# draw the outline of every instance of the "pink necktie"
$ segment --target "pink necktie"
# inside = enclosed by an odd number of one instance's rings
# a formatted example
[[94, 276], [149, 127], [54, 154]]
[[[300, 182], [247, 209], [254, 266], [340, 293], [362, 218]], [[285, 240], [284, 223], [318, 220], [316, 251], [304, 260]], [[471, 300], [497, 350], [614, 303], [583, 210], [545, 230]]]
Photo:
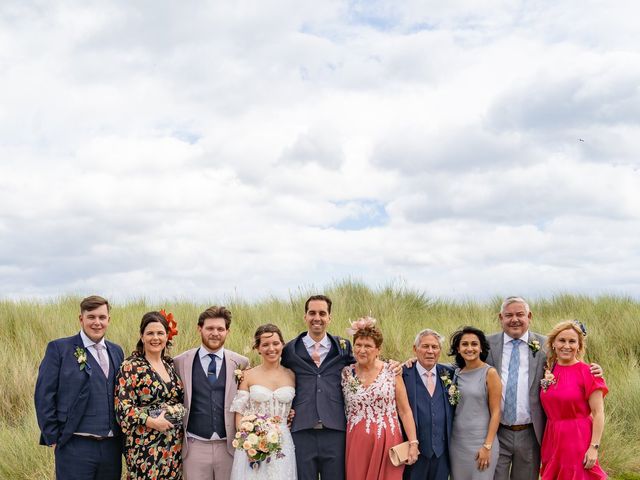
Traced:
[[429, 371], [427, 373], [427, 389], [429, 393], [430, 396], [434, 396], [433, 395], [435, 391], [435, 384], [433, 376], [434, 376], [433, 372]]
[[320, 350], [320, 346], [321, 346], [320, 342], [316, 342], [314, 345], [314, 349], [311, 356], [313, 360], [317, 367], [319, 367], [321, 363]]
[[96, 349], [98, 362], [101, 368], [104, 373], [105, 377], [108, 377], [109, 371], [109, 364], [104, 353], [103, 354], [104, 346], [100, 344], [94, 344], [94, 348]]

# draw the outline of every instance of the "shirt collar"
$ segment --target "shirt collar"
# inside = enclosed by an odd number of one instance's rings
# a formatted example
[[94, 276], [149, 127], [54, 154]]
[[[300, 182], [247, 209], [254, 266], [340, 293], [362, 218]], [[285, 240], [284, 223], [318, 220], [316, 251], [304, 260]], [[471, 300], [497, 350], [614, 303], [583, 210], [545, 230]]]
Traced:
[[[304, 343], [307, 348], [311, 348], [316, 342], [307, 334], [302, 339]], [[324, 347], [328, 349], [332, 348], [331, 347], [331, 343], [329, 339], [328, 335], [324, 334], [326, 335], [321, 339], [319, 343]]]
[[102, 345], [102, 347], [106, 349], [106, 346], [104, 336], [99, 342], [95, 342], [89, 338], [83, 330], [82, 331], [81, 329], [80, 334], [83, 344], [84, 347], [87, 348], [95, 345], [98, 344]]
[[[529, 342], [529, 331], [527, 330], [520, 338], [524, 343], [528, 344]], [[508, 335], [509, 334], [504, 333], [503, 338], [503, 345], [507, 344], [513, 340], [513, 338]]]
[[224, 347], [222, 347], [216, 351], [212, 351], [203, 345], [202, 344], [199, 350], [199, 355], [200, 359], [202, 359], [212, 353], [221, 360], [225, 359], [224, 358]]
[[424, 376], [427, 372], [432, 372], [435, 378], [437, 375], [437, 364], [436, 364], [429, 370], [425, 369], [420, 363], [416, 361], [416, 368], [420, 376]]

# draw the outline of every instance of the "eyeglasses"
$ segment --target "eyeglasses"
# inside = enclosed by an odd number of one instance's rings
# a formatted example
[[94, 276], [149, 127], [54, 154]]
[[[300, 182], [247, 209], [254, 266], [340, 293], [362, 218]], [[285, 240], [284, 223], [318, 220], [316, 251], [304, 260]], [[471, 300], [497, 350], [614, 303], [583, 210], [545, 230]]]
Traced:
[[369, 345], [359, 345], [357, 344], [353, 346], [354, 351], [355, 350], [359, 350], [370, 351], [376, 348], [378, 348], [377, 347]]

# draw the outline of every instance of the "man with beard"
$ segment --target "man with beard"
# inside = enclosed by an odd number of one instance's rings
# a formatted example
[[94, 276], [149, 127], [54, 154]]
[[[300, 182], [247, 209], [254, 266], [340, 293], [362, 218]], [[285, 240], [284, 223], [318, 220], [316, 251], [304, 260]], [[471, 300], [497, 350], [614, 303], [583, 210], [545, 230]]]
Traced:
[[201, 346], [184, 352], [175, 358], [175, 364], [184, 386], [184, 403], [188, 413], [183, 420], [185, 431], [185, 440], [182, 451], [184, 476], [186, 480], [229, 480], [233, 462], [234, 449], [232, 443], [235, 433], [235, 414], [229, 411], [229, 407], [236, 394], [237, 386], [234, 371], [246, 369], [249, 363], [247, 358], [224, 348], [224, 343], [229, 332], [232, 316], [230, 311], [222, 306], [212, 306], [200, 314], [197, 327], [202, 341]]

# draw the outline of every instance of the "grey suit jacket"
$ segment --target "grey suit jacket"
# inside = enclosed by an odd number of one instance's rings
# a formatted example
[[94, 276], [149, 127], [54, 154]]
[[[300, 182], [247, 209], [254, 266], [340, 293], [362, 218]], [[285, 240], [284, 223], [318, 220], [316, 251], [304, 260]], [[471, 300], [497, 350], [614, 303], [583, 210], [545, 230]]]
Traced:
[[[546, 340], [546, 336], [529, 331], [529, 342], [536, 340], [539, 342], [541, 349], [535, 353], [529, 347], [529, 370], [528, 374], [529, 396], [529, 401], [533, 426], [539, 445], [541, 445], [543, 435], [546, 422], [546, 417], [544, 412], [540, 403], [540, 381], [544, 375], [544, 367], [546, 360], [546, 353], [544, 347]], [[504, 333], [500, 333], [487, 336], [490, 348], [486, 362], [496, 368], [500, 376], [502, 366], [503, 344]]]
[[[232, 456], [235, 450], [232, 445], [233, 440], [236, 432], [235, 423], [235, 413], [230, 412], [229, 408], [237, 392], [237, 387], [234, 370], [247, 368], [249, 364], [249, 359], [225, 348], [224, 353], [226, 365], [225, 406], [224, 404], [225, 416], [225, 427], [227, 435], [227, 449]], [[189, 413], [192, 395], [192, 375], [194, 359], [199, 347], [186, 351], [174, 358], [174, 363], [184, 386], [184, 405], [187, 411], [184, 420], [184, 431], [186, 435], [189, 418]], [[183, 444], [182, 454], [185, 458], [188, 453], [188, 441], [185, 440]]]

